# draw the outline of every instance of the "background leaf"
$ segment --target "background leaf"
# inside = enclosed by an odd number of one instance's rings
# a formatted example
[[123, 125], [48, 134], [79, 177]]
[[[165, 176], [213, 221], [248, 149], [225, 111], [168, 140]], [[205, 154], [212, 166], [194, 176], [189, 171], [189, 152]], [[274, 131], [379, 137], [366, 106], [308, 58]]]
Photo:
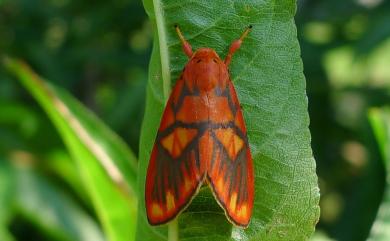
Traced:
[[57, 128], [70, 152], [76, 161], [86, 189], [89, 194], [104, 229], [109, 240], [115, 241], [128, 240], [133, 240], [135, 235], [136, 215], [136, 207], [137, 203], [135, 194], [136, 166], [136, 160], [133, 154], [129, 151], [124, 143], [100, 121], [83, 107], [73, 98], [61, 89], [51, 86], [44, 82], [23, 63], [8, 58], [5, 62], [7, 68], [17, 76], [21, 82], [39, 103], [47, 113]]
[[13, 186], [15, 179], [12, 174], [12, 170], [6, 165], [4, 160], [0, 159], [0, 240], [9, 241], [13, 241], [14, 239], [7, 228], [7, 224], [8, 224], [10, 220], [11, 207], [13, 199], [12, 198], [14, 191]]
[[387, 175], [386, 182], [386, 187], [382, 203], [379, 208], [377, 217], [372, 227], [369, 239], [367, 240], [374, 241], [385, 241], [390, 239], [390, 108], [374, 108], [370, 110], [369, 115], [370, 122], [377, 140], [380, 149], [383, 157], [383, 164], [385, 167]]
[[44, 230], [55, 240], [59, 240], [70, 241], [74, 240], [87, 241], [104, 241], [104, 237], [101, 233], [101, 231], [96, 223], [65, 194], [59, 191], [43, 178], [38, 176], [33, 172], [27, 168], [20, 168], [16, 171], [17, 183], [17, 195], [14, 206], [19, 214], [25, 217], [36, 226]]
[[305, 240], [310, 236], [319, 217], [319, 192], [315, 170], [315, 164], [310, 146], [309, 120], [307, 112], [307, 98], [305, 94], [305, 83], [296, 32], [293, 18], [296, 10], [295, 1], [252, 1], [248, 2], [222, 1], [204, 1], [144, 0], [144, 5], [154, 27], [154, 46], [150, 64], [146, 107], [140, 142], [139, 183], [140, 203], [139, 207], [137, 240], [163, 240], [167, 238], [166, 227], [150, 227], [147, 222], [143, 198], [146, 169], [158, 126], [168, 93], [187, 61], [173, 27], [175, 23], [179, 24], [183, 33], [195, 49], [206, 46], [213, 48], [224, 58], [231, 42], [238, 37], [249, 23], [253, 25], [253, 30], [233, 59], [230, 70], [243, 110], [248, 130], [248, 135], [255, 165], [256, 187], [254, 214], [249, 228], [245, 230], [234, 228], [226, 219], [207, 189], [201, 191], [190, 207], [179, 216], [180, 239], [186, 240]]

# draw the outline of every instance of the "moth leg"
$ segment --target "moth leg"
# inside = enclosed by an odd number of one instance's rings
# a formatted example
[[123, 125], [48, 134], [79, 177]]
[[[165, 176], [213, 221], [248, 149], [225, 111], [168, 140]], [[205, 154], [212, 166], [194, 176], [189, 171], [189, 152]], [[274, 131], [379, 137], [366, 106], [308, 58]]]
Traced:
[[243, 40], [248, 34], [252, 28], [252, 25], [249, 25], [243, 33], [240, 38], [234, 41], [231, 45], [229, 49], [229, 51], [224, 61], [227, 66], [230, 64], [233, 54], [239, 49], [241, 45]]
[[178, 35], [180, 39], [183, 46], [183, 50], [188, 57], [191, 58], [193, 54], [191, 45], [186, 41], [180, 30], [178, 25], [175, 25], [175, 28]]

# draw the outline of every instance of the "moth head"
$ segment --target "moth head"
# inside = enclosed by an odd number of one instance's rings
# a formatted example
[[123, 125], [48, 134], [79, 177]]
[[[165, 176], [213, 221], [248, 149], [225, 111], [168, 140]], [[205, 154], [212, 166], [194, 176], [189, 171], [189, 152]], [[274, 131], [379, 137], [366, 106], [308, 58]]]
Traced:
[[216, 87], [220, 82], [225, 80], [227, 75], [227, 69], [224, 63], [213, 49], [209, 48], [200, 48], [193, 54], [190, 60], [185, 69], [184, 77], [187, 81], [191, 81], [191, 85], [197, 86], [200, 91], [208, 91]]
[[223, 62], [218, 55], [213, 49], [209, 48], [200, 48], [192, 56], [190, 61], [198, 64], [203, 63], [216, 65], [221, 63]]

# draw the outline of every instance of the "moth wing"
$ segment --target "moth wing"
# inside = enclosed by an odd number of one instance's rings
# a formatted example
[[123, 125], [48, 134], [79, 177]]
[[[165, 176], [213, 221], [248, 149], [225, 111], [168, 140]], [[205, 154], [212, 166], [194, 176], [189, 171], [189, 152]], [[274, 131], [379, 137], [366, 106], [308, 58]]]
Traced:
[[[152, 151], [147, 172], [145, 191], [145, 202], [148, 220], [151, 225], [156, 225], [165, 223], [176, 217], [189, 203], [199, 188], [204, 178], [204, 168], [199, 159], [199, 148], [197, 144], [200, 134], [198, 129], [177, 120], [178, 116], [185, 116], [188, 120], [192, 119], [196, 122], [196, 116], [190, 111], [186, 111], [183, 101], [187, 92], [183, 79], [179, 79], [176, 84], [170, 96], [163, 114], [157, 136]], [[185, 105], [195, 105], [193, 108], [197, 108], [196, 104], [189, 99]]]
[[252, 213], [254, 198], [254, 183], [253, 164], [248, 142], [244, 120], [239, 102], [235, 90], [231, 81], [228, 81], [226, 97], [227, 96], [229, 104], [229, 109], [222, 110], [218, 114], [219, 118], [224, 119], [231, 119], [228, 125], [223, 125], [219, 128], [213, 128], [211, 136], [214, 144], [212, 158], [208, 163], [207, 172], [207, 177], [211, 187], [220, 205], [221, 205], [230, 221], [236, 225], [244, 227], [248, 226]]

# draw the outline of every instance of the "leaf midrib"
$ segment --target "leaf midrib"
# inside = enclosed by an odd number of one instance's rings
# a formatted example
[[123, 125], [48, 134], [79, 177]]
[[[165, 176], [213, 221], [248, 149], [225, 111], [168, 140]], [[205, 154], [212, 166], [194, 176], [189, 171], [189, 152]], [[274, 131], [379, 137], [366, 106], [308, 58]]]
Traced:
[[161, 6], [161, 1], [159, 0], [153, 0], [153, 3], [156, 20], [157, 29], [158, 35], [159, 47], [161, 63], [161, 69], [163, 85], [163, 93], [164, 101], [166, 102], [169, 96], [170, 91], [171, 79], [171, 75], [169, 69], [169, 54], [167, 40], [167, 35], [164, 25], [165, 27], [165, 21], [163, 17], [163, 10]]

